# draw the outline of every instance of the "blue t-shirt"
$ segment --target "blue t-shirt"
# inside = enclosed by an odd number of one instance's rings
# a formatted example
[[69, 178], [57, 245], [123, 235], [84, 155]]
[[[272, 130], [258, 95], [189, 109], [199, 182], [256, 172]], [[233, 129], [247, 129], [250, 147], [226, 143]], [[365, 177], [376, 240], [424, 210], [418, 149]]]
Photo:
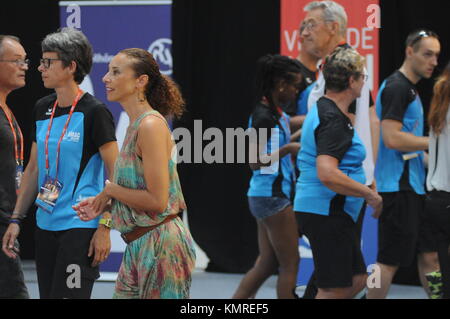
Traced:
[[308, 86], [305, 90], [300, 93], [297, 103], [297, 115], [306, 115], [308, 112], [308, 102], [309, 96], [316, 83], [317, 82], [313, 82], [312, 84]]
[[[76, 228], [98, 228], [98, 219], [87, 222], [81, 221], [71, 206], [86, 198], [96, 195], [102, 191], [104, 184], [104, 165], [98, 149], [105, 144], [116, 140], [113, 116], [104, 104], [88, 93], [85, 93], [79, 101], [74, 111], [64, 137], [61, 143], [58, 173], [58, 180], [64, 185], [51, 215], [40, 208], [36, 212], [37, 225], [41, 229], [51, 231], [59, 231]], [[33, 141], [37, 143], [38, 189], [42, 186], [46, 175], [45, 154], [45, 140], [52, 109], [56, 98], [56, 94], [52, 94], [41, 99], [37, 102], [34, 110]], [[56, 154], [57, 144], [67, 119], [71, 107], [61, 107], [57, 106], [53, 120], [49, 141], [49, 151], [50, 175], [53, 179], [56, 174]]]
[[303, 127], [301, 142], [302, 146], [297, 159], [297, 164], [301, 173], [296, 185], [296, 193], [294, 203], [295, 212], [309, 213], [327, 216], [342, 212], [348, 213], [356, 223], [365, 199], [355, 197], [340, 195], [323, 185], [318, 176], [316, 160], [319, 155], [327, 155], [336, 158], [339, 162], [338, 168], [345, 174], [359, 183], [364, 184], [366, 180], [362, 164], [366, 156], [366, 152], [363, 144], [353, 127], [349, 118], [343, 114], [334, 102], [323, 96], [311, 109], [306, 117]]
[[[402, 131], [407, 132], [416, 136], [423, 136], [424, 130], [424, 116], [422, 103], [413, 83], [408, 80], [400, 71], [397, 71], [386, 79], [381, 86], [377, 97], [376, 108], [378, 116], [381, 120], [394, 120], [403, 123]], [[423, 151], [414, 152], [420, 156], [407, 161], [403, 160], [403, 155], [407, 153], [387, 148], [381, 134], [375, 175], [378, 191], [385, 192], [412, 191], [420, 195], [425, 194], [424, 184], [425, 182], [425, 170], [423, 162]]]
[[[251, 197], [279, 197], [291, 199], [292, 195], [295, 178], [293, 165], [290, 153], [274, 163], [269, 167], [263, 167], [258, 170], [253, 171], [253, 175], [250, 181], [250, 186], [247, 195]], [[283, 112], [283, 116], [269, 109], [269, 107], [263, 104], [258, 104], [250, 118], [249, 124], [249, 128], [253, 128], [257, 130], [259, 143], [265, 145], [263, 154], [271, 154], [290, 142], [291, 137], [289, 125], [289, 116]], [[264, 129], [268, 132], [266, 136], [260, 135], [259, 129]]]

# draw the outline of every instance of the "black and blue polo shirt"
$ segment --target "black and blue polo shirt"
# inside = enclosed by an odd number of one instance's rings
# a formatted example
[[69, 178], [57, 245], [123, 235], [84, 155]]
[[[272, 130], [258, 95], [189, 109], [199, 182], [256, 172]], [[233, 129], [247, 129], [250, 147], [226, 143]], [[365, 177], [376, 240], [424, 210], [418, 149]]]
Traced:
[[338, 107], [332, 100], [322, 96], [311, 109], [307, 115], [303, 126], [301, 142], [302, 146], [297, 158], [297, 164], [301, 173], [297, 181], [294, 205], [294, 211], [298, 212], [316, 214], [326, 216], [342, 212], [347, 213], [356, 222], [365, 199], [349, 196], [340, 195], [323, 185], [318, 176], [317, 167], [317, 157], [323, 155], [334, 157], [339, 161], [338, 169], [354, 180], [362, 184], [366, 183], [366, 178], [363, 168], [363, 162], [366, 156], [365, 147], [354, 128], [350, 120]]
[[[250, 182], [250, 186], [247, 195], [251, 197], [279, 197], [292, 199], [293, 186], [295, 179], [295, 174], [290, 154], [289, 154], [275, 162], [269, 167], [264, 167], [258, 170], [253, 171], [253, 175]], [[254, 128], [258, 133], [260, 129], [265, 129], [267, 133], [266, 137], [266, 141], [260, 140], [263, 136], [258, 136], [258, 142], [265, 145], [263, 152], [265, 154], [271, 154], [286, 144], [290, 143], [291, 135], [289, 124], [289, 116], [285, 113], [282, 115], [259, 102], [251, 116], [249, 122], [249, 128]]]
[[[383, 82], [379, 91], [376, 103], [377, 114], [381, 121], [386, 120], [394, 120], [403, 123], [402, 131], [415, 135], [420, 137], [424, 135], [424, 117], [423, 106], [421, 100], [414, 84], [403, 74], [397, 70]], [[396, 150], [387, 148], [384, 142], [381, 134], [375, 175], [378, 191], [385, 192], [412, 191], [420, 195], [425, 194], [424, 186], [425, 180], [425, 170], [423, 162], [423, 151], [415, 152], [420, 156], [407, 161], [402, 158], [405, 153]]]
[[[58, 231], [76, 228], [98, 228], [98, 219], [87, 222], [81, 221], [71, 206], [86, 198], [96, 195], [102, 191], [104, 184], [104, 164], [99, 152], [100, 147], [109, 142], [116, 141], [113, 117], [106, 105], [88, 93], [84, 93], [75, 108], [61, 145], [58, 175], [58, 180], [64, 185], [51, 215], [39, 207], [36, 214], [38, 227], [44, 230]], [[45, 142], [49, 121], [54, 103], [56, 99], [56, 94], [52, 94], [39, 100], [36, 104], [34, 111], [34, 120], [32, 134], [33, 141], [37, 143], [38, 189], [42, 186], [46, 175], [45, 152]], [[54, 178], [56, 174], [56, 155], [57, 145], [70, 111], [70, 107], [61, 107], [57, 106], [55, 112], [49, 140], [50, 177]]]

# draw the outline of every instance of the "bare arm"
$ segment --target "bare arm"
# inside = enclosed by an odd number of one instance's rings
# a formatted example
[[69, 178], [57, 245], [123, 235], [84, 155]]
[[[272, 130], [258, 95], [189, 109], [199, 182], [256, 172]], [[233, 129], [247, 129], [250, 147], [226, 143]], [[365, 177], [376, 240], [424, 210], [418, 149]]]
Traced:
[[270, 154], [257, 154], [259, 153], [257, 144], [251, 143], [250, 146], [249, 163], [251, 170], [258, 170], [263, 167], [268, 167], [285, 156], [289, 154], [293, 154], [295, 155], [298, 151], [300, 147], [300, 143], [290, 143], [283, 146], [278, 150]]
[[[37, 155], [36, 143], [33, 142], [29, 162], [23, 174], [18, 198], [11, 218], [14, 219], [22, 219], [26, 217], [27, 211], [34, 201], [38, 192], [38, 178]], [[4, 234], [2, 240], [2, 251], [10, 258], [16, 259], [19, 253], [15, 246], [15, 242], [20, 232], [19, 224], [11, 223]]]
[[304, 121], [306, 117], [305, 115], [297, 115], [299, 116], [294, 116], [290, 118], [290, 128], [292, 132], [298, 131], [298, 130], [302, 128]]
[[22, 177], [21, 185], [19, 190], [19, 194], [16, 203], [13, 213], [12, 218], [18, 218], [22, 219], [26, 217], [27, 212], [30, 207], [34, 202], [38, 193], [38, 178], [37, 155], [37, 146], [35, 142], [33, 142], [30, 155], [30, 159]]
[[379, 216], [382, 206], [382, 201], [378, 193], [366, 186], [353, 180], [341, 171], [338, 167], [339, 163], [336, 158], [326, 155], [321, 155], [317, 157], [317, 167], [318, 177], [323, 184], [328, 188], [337, 193], [346, 196], [361, 197], [365, 199], [369, 205], [375, 209], [374, 216]]
[[376, 163], [377, 159], [380, 137], [380, 121], [376, 113], [376, 111], [375, 106], [371, 106], [369, 109], [370, 126], [371, 132], [372, 147], [373, 153], [374, 163]]
[[170, 156], [170, 148], [168, 140], [170, 136], [165, 123], [160, 119], [153, 117], [147, 117], [142, 122], [139, 128], [137, 142], [137, 153], [141, 156], [144, 168], [144, 176], [146, 184], [146, 190], [141, 190], [129, 189], [113, 183], [106, 184], [104, 191], [106, 195], [115, 199], [139, 211], [162, 213], [166, 210], [168, 204], [169, 192], [169, 178], [168, 163]]
[[393, 120], [384, 120], [381, 122], [382, 132], [382, 137], [385, 144], [387, 148], [396, 150], [402, 152], [409, 152], [422, 151], [428, 149], [428, 145], [429, 141], [428, 137], [419, 137], [407, 132], [402, 132], [401, 130], [403, 126], [401, 122]]
[[[99, 151], [102, 159], [105, 164], [109, 180], [113, 180], [114, 168], [115, 162], [117, 158], [119, 150], [118, 151], [118, 146], [116, 141], [110, 142], [103, 145], [99, 148]], [[102, 216], [102, 217], [106, 219], [111, 218], [110, 205], [105, 206], [105, 211]], [[104, 228], [109, 230], [109, 228], [103, 226], [99, 228]], [[109, 198], [106, 198], [106, 201], [109, 201]]]
[[291, 135], [291, 137], [290, 141], [293, 142], [299, 142], [301, 137], [302, 131], [300, 128], [299, 130], [295, 132], [295, 133]]
[[110, 142], [103, 145], [99, 148], [99, 151], [102, 159], [105, 164], [108, 175], [108, 180], [113, 180], [114, 166], [119, 152], [117, 142], [113, 141], [115, 142]]

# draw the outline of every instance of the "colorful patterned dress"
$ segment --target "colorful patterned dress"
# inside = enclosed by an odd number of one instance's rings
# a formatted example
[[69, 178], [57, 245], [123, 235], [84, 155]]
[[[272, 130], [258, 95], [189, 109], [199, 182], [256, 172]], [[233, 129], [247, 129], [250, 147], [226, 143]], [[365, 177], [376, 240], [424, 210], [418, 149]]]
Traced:
[[[127, 245], [117, 279], [115, 291], [113, 298], [139, 299], [164, 298], [174, 299], [189, 298], [189, 293], [191, 282], [191, 274], [195, 266], [195, 253], [192, 239], [189, 231], [178, 217], [168, 222], [159, 226]], [[129, 232], [136, 226], [146, 227], [159, 224], [169, 215], [177, 214], [182, 210], [186, 208], [176, 168], [176, 161], [171, 158], [168, 163], [169, 175], [169, 197], [168, 206], [163, 214], [139, 212], [114, 199], [112, 205], [112, 211], [113, 227], [123, 234]], [[143, 165], [142, 161], [136, 153], [137, 132], [142, 119], [148, 116], [156, 116], [165, 121], [160, 113], [156, 111], [150, 111], [145, 113], [128, 127], [125, 139], [122, 148], [115, 165], [114, 182], [123, 187], [140, 190], [146, 189]]]

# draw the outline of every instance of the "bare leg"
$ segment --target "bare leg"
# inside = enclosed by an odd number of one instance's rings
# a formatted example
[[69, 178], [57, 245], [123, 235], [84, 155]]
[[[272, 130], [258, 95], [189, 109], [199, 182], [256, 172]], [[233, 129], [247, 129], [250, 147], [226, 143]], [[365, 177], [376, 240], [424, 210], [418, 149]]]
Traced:
[[316, 299], [351, 299], [355, 297], [361, 290], [363, 290], [366, 284], [367, 276], [366, 274], [358, 274], [353, 277], [353, 282], [351, 287], [341, 288], [331, 288], [325, 289], [319, 288], [317, 293]]
[[380, 271], [381, 279], [380, 277], [381, 286], [378, 288], [369, 288], [367, 294], [367, 299], [385, 299], [387, 295], [391, 285], [394, 276], [398, 269], [398, 266], [391, 266], [378, 263], [377, 264], [378, 268], [379, 266]]
[[366, 286], [368, 275], [366, 274], [358, 274], [353, 277], [353, 281], [352, 290], [350, 298], [353, 298], [359, 294]]
[[242, 280], [238, 288], [232, 298], [235, 299], [247, 299], [254, 298], [258, 290], [267, 278], [274, 274], [277, 268], [278, 264], [265, 227], [260, 221], [257, 221], [258, 231], [258, 235], [259, 255], [252, 269], [249, 270]]
[[422, 253], [418, 255], [418, 263], [419, 277], [422, 285], [425, 291], [430, 298], [431, 295], [430, 290], [428, 285], [428, 281], [425, 276], [426, 274], [437, 271], [440, 269], [439, 263], [438, 256], [437, 252], [425, 252], [427, 253]]
[[279, 299], [295, 299], [294, 292], [296, 285], [299, 261], [298, 242], [298, 234], [295, 216], [291, 205], [277, 214], [262, 220], [267, 230], [270, 241], [277, 258], [279, 265], [279, 275], [277, 285], [277, 294]]

